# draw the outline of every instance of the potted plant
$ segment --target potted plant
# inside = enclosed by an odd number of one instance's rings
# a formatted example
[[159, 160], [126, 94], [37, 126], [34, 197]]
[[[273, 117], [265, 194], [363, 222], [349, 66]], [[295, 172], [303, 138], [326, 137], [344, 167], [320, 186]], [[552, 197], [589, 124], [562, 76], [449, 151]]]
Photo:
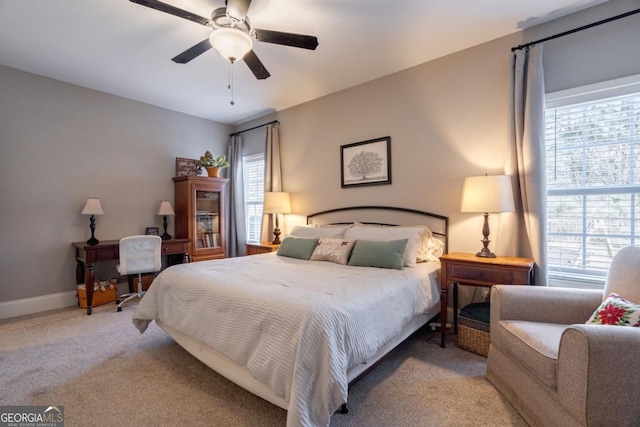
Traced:
[[206, 169], [209, 176], [214, 177], [218, 177], [221, 169], [229, 167], [230, 165], [225, 155], [218, 156], [217, 158], [213, 157], [210, 151], [206, 151], [204, 155], [200, 157], [201, 158], [195, 162], [198, 168], [198, 172], [201, 173], [203, 167]]

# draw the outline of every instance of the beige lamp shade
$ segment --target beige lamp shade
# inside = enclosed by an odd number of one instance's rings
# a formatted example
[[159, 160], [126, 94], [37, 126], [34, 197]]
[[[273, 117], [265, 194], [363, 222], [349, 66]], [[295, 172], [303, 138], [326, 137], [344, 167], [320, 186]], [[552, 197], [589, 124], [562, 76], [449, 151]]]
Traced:
[[100, 199], [94, 198], [88, 198], [83, 209], [81, 213], [83, 215], [102, 215], [104, 214], [103, 210], [101, 206]]
[[265, 192], [264, 196], [263, 213], [287, 214], [291, 213], [290, 196], [288, 192]]
[[170, 202], [168, 201], [161, 201], [158, 208], [156, 212], [156, 215], [163, 216], [174, 216], [175, 214], [174, 210], [173, 210]]
[[511, 177], [506, 175], [499, 175], [495, 176], [485, 176], [467, 177], [464, 182], [461, 208], [461, 212], [488, 213], [513, 212], [515, 210], [511, 182]]

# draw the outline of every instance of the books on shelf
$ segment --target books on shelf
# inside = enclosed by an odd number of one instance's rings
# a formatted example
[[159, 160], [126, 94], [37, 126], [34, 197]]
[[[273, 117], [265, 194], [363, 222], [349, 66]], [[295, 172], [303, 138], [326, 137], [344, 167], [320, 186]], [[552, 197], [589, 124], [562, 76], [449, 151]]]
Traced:
[[208, 248], [213, 247], [219, 247], [220, 245], [220, 237], [219, 233], [207, 232], [201, 234], [200, 238], [202, 245], [202, 247]]

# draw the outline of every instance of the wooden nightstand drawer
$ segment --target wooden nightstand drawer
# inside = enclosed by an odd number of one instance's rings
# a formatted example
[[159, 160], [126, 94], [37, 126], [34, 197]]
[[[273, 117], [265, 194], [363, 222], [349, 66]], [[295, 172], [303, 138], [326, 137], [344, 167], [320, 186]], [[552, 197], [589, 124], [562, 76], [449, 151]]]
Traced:
[[185, 242], [179, 241], [178, 242], [172, 241], [163, 241], [162, 248], [162, 255], [171, 255], [188, 253], [188, 243], [189, 243], [188, 239], [185, 239]]
[[456, 279], [487, 282], [494, 284], [511, 284], [513, 279], [511, 270], [501, 269], [493, 267], [485, 267], [450, 264], [447, 267], [447, 276]]

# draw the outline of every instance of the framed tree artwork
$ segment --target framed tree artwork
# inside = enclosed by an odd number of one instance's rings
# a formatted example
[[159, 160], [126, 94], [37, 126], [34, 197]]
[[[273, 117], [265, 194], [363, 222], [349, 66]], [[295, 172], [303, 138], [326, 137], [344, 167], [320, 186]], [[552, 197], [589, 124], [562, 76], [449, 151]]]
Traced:
[[391, 147], [390, 149], [391, 138], [388, 136], [384, 137], [341, 146], [341, 184], [342, 188], [371, 185], [391, 184]]

